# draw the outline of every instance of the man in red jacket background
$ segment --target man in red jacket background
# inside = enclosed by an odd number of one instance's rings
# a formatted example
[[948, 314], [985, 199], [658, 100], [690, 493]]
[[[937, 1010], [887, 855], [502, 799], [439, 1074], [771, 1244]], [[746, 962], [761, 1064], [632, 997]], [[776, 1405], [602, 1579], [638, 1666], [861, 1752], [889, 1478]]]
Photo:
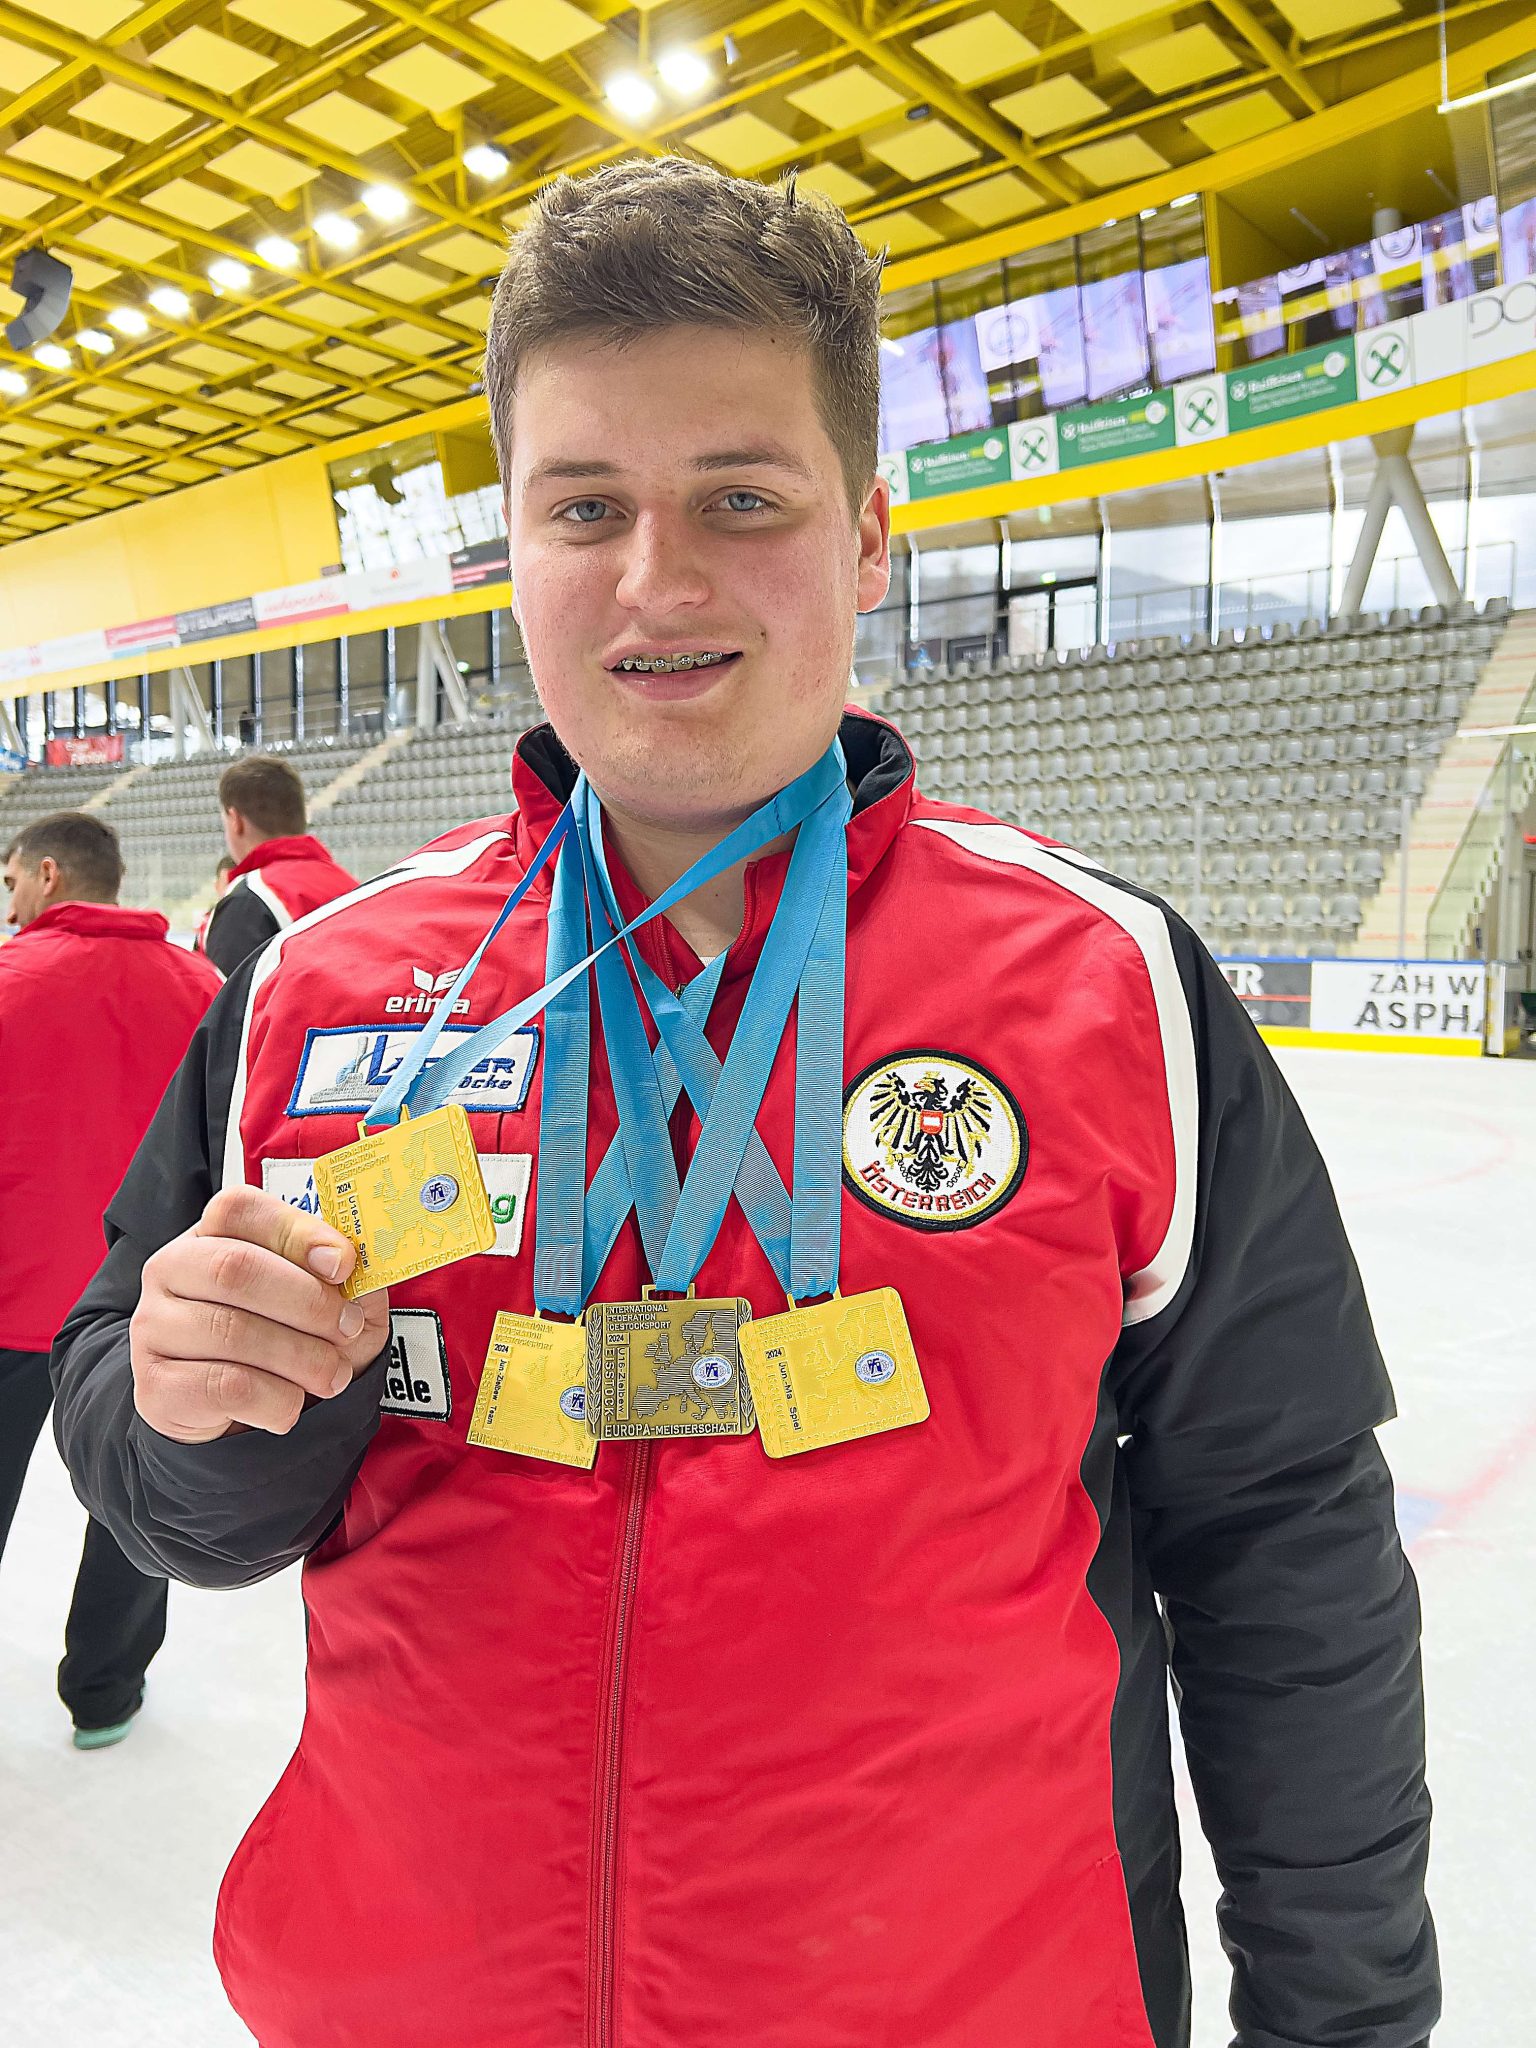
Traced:
[[229, 975], [245, 958], [293, 921], [356, 888], [356, 879], [335, 862], [319, 840], [308, 833], [304, 784], [290, 764], [274, 757], [257, 755], [236, 760], [220, 776], [219, 796], [227, 845], [235, 863], [224, 891], [211, 912], [202, 948], [222, 974]]
[[[0, 950], [0, 1057], [4, 1064], [6, 1113], [0, 1124], [0, 1241], [5, 1245], [6, 1285], [0, 1296], [0, 1552], [9, 1532], [32, 1450], [52, 1399], [47, 1354], [58, 1326], [102, 1256], [101, 1216], [220, 980], [208, 963], [167, 941], [167, 920], [158, 913], [118, 906], [123, 866], [116, 833], [86, 812], [59, 812], [28, 825], [5, 850], [4, 877], [16, 939]], [[106, 1528], [91, 1519], [71, 1607], [58, 1685], [83, 1749], [121, 1739], [140, 1703], [145, 1669], [164, 1639], [167, 1583], [132, 1566]]]

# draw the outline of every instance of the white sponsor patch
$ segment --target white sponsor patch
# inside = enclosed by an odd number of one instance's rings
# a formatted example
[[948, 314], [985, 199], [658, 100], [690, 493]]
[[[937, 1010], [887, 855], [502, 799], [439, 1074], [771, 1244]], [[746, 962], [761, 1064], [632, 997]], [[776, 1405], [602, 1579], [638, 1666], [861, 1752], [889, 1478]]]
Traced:
[[[496, 1229], [496, 1241], [486, 1256], [515, 1257], [521, 1249], [533, 1156], [526, 1153], [483, 1154], [478, 1155]], [[265, 1191], [307, 1214], [319, 1214], [311, 1160], [278, 1157], [262, 1161], [262, 1185]]]
[[[386, 1087], [422, 1026], [403, 1024], [386, 1026], [310, 1027], [307, 1032], [286, 1114], [295, 1117], [322, 1115], [364, 1116]], [[457, 1086], [449, 1099], [469, 1109], [504, 1112], [521, 1110], [526, 1100], [538, 1051], [538, 1031], [532, 1026], [512, 1034], [496, 1051], [477, 1063]], [[438, 1039], [438, 1051], [428, 1068], [472, 1034], [471, 1026], [446, 1026]]]
[[412, 1308], [392, 1311], [390, 1351], [385, 1370], [385, 1384], [380, 1406], [382, 1412], [424, 1420], [447, 1421], [451, 1415], [451, 1392], [441, 1320], [433, 1310]]

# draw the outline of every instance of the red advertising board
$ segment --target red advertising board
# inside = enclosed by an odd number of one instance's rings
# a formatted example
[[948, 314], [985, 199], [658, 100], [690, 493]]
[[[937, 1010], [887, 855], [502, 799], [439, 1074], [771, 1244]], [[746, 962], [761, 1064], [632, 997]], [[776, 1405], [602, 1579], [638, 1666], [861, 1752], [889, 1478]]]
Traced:
[[103, 733], [90, 735], [53, 737], [44, 742], [44, 763], [50, 766], [72, 766], [122, 762], [125, 757], [124, 735]]

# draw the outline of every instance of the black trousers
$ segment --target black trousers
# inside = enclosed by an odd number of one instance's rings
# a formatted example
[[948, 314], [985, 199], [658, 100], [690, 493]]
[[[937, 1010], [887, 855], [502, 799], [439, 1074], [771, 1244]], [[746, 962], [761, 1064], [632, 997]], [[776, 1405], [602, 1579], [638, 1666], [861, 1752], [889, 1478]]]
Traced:
[[[65, 1654], [58, 1672], [59, 1695], [78, 1728], [108, 1727], [129, 1717], [140, 1700], [146, 1668], [165, 1639], [167, 1581], [142, 1573], [127, 1559], [110, 1533], [93, 1519], [89, 1523], [65, 1632]], [[0, 1349], [0, 1555], [4, 1550], [35, 1442], [47, 1418], [53, 1396], [46, 1353]]]

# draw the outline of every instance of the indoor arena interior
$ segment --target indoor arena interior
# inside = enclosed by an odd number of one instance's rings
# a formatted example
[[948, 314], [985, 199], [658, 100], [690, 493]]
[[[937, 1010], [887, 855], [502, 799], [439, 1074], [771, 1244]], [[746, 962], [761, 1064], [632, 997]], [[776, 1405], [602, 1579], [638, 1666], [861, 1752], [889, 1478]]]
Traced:
[[[1418, 2048], [1530, 2045], [1536, 1770], [1521, 1759], [1536, 1686], [1536, 11], [1524, 0], [0, 0], [0, 1105], [0, 1229], [11, 1278], [0, 1333], [0, 2042], [7, 2048]], [[879, 1295], [889, 1320], [810, 1337]]]

